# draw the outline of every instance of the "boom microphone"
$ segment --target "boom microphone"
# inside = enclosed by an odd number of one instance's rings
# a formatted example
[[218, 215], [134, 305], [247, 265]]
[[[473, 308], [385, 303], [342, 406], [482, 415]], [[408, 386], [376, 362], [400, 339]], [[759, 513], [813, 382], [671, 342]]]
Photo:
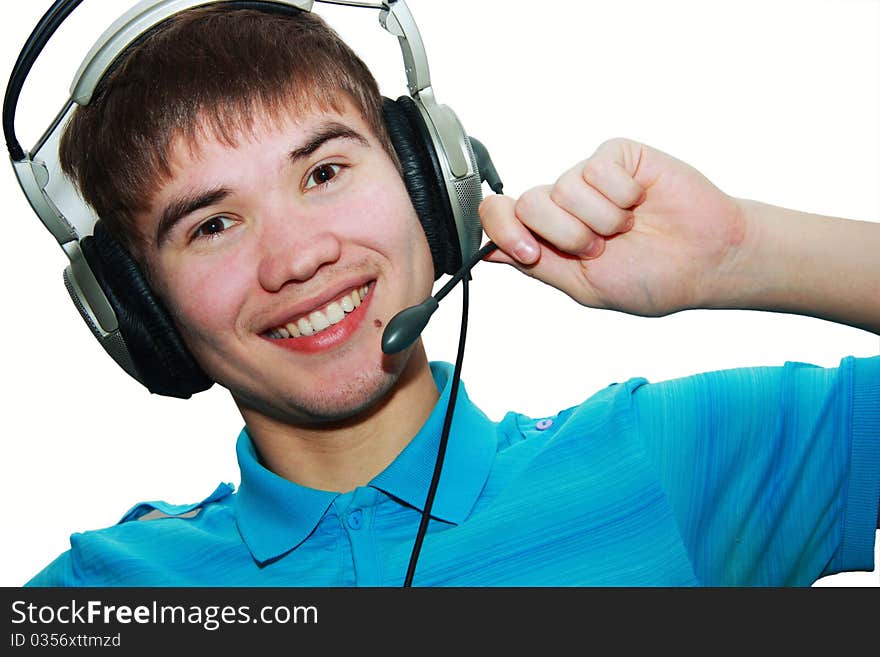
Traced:
[[[488, 254], [497, 249], [497, 245], [490, 241], [475, 253], [459, 270], [438, 293], [419, 304], [405, 309], [396, 314], [389, 322], [383, 334], [382, 343], [382, 351], [386, 354], [398, 353], [413, 344], [419, 336], [438, 307], [439, 303], [466, 274], [470, 278], [470, 270]], [[497, 172], [487, 149], [478, 139], [470, 136], [468, 138], [477, 161], [477, 165], [482, 181], [487, 183], [496, 194], [503, 194], [503, 184]]]
[[415, 342], [438, 307], [439, 303], [465, 275], [470, 276], [470, 270], [487, 255], [498, 248], [496, 244], [490, 241], [475, 253], [438, 293], [419, 304], [405, 309], [396, 314], [389, 322], [383, 334], [382, 343], [382, 351], [386, 354], [392, 354], [397, 353], [405, 349]]

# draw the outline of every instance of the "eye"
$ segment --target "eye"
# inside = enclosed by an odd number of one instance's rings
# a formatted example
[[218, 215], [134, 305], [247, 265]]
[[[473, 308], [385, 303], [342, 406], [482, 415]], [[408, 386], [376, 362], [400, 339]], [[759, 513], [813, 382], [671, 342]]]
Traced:
[[198, 226], [193, 235], [193, 239], [206, 238], [210, 239], [218, 235], [234, 225], [235, 221], [228, 217], [220, 215], [210, 218]]
[[342, 168], [341, 165], [328, 163], [320, 165], [310, 172], [307, 178], [305, 189], [308, 189], [327, 184], [334, 179]]

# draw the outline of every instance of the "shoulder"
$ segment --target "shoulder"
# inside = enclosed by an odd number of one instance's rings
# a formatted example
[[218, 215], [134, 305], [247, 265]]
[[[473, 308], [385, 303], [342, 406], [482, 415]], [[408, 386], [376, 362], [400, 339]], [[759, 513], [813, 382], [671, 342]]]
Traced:
[[217, 511], [226, 507], [231, 503], [234, 493], [234, 485], [227, 483], [222, 483], [209, 495], [200, 501], [194, 503], [180, 504], [174, 504], [163, 501], [147, 501], [136, 504], [127, 511], [117, 525], [121, 525], [126, 523], [165, 519], [193, 519], [207, 511]]
[[209, 495], [198, 502], [177, 504], [157, 500], [140, 502], [131, 507], [116, 524], [108, 527], [75, 533], [70, 537], [70, 548], [32, 578], [26, 585], [32, 587], [57, 586], [109, 586], [126, 584], [125, 579], [170, 559], [182, 559], [204, 550], [206, 544], [217, 544], [229, 539], [236, 533], [232, 505], [234, 498], [234, 486], [223, 482]]
[[528, 452], [536, 456], [539, 452], [592, 449], [599, 445], [626, 442], [632, 431], [631, 411], [632, 407], [631, 397], [636, 390], [649, 383], [644, 378], [636, 377], [624, 381], [612, 383], [591, 394], [579, 403], [547, 415], [537, 416], [514, 411], [508, 412], [498, 424], [499, 450], [523, 454]]

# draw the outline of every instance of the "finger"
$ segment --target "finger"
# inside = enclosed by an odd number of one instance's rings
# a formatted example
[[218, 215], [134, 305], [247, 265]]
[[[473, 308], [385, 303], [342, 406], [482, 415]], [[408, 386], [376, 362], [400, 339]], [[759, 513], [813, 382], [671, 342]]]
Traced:
[[637, 205], [644, 195], [645, 191], [624, 166], [624, 157], [620, 148], [612, 150], [611, 145], [598, 150], [597, 154], [582, 163], [580, 175], [584, 182], [593, 187], [621, 209], [629, 209]]
[[551, 198], [552, 186], [540, 186], [527, 191], [516, 201], [515, 210], [517, 219], [533, 233], [564, 253], [581, 257], [594, 257], [601, 248], [604, 240], [578, 217], [567, 211]]
[[632, 213], [627, 209], [623, 209], [586, 181], [583, 176], [584, 163], [574, 167], [561, 176], [551, 190], [550, 197], [553, 202], [588, 226], [593, 232], [605, 236], [611, 236], [625, 231], [632, 220]]
[[491, 252], [483, 258], [484, 261], [510, 265], [522, 270], [527, 269], [531, 265], [525, 265], [510, 256], [499, 248]]
[[478, 211], [483, 228], [487, 235], [499, 248], [485, 259], [491, 261], [513, 264], [500, 256], [505, 255], [515, 261], [524, 265], [534, 264], [538, 260], [540, 253], [540, 248], [535, 238], [516, 216], [515, 209], [516, 201], [510, 197], [503, 195], [494, 195], [488, 197], [481, 202]]

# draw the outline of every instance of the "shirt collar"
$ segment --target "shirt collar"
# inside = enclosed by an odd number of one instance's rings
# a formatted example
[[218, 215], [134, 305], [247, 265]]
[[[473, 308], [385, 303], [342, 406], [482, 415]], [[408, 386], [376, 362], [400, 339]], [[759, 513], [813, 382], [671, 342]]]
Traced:
[[[497, 447], [495, 425], [469, 399], [463, 385], [460, 381], [447, 446], [437, 490], [431, 511], [431, 517], [458, 524], [469, 515], [488, 477]], [[393, 462], [369, 484], [422, 511], [433, 474], [443, 426], [452, 387], [452, 364], [431, 362], [431, 370], [441, 395], [431, 414], [416, 436]]]
[[239, 531], [254, 558], [262, 563], [279, 556], [302, 543], [315, 528], [326, 510], [339, 494], [302, 486], [276, 475], [261, 464], [248, 431], [244, 427], [238, 438], [236, 449], [241, 475], [241, 482], [234, 504], [235, 517]]
[[[311, 534], [339, 493], [307, 488], [276, 475], [262, 465], [246, 428], [239, 435], [236, 447], [242, 481], [235, 499], [235, 514], [239, 530], [253, 557], [260, 562], [266, 562], [295, 548]], [[456, 524], [464, 520], [472, 509], [488, 477], [496, 449], [494, 424], [469, 399], [460, 382], [442, 471], [431, 513], [432, 517]], [[433, 361], [430, 365], [435, 384], [441, 392], [439, 399], [428, 419], [410, 443], [386, 469], [368, 484], [419, 510], [423, 509], [433, 472], [448, 401], [451, 393], [452, 365]]]

